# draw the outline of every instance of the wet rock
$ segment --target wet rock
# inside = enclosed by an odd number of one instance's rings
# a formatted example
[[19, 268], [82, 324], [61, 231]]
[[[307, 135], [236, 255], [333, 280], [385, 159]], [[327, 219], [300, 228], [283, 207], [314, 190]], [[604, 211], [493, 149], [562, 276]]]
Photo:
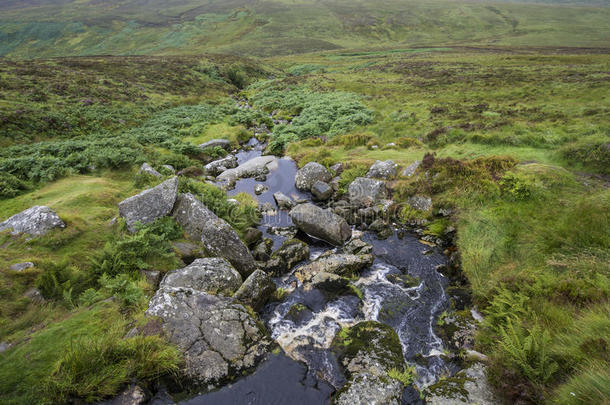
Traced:
[[348, 193], [351, 203], [357, 206], [364, 207], [369, 207], [387, 198], [387, 192], [385, 184], [383, 181], [368, 178], [358, 177], [348, 186]]
[[329, 182], [332, 178], [331, 173], [322, 165], [316, 162], [310, 162], [298, 170], [295, 176], [295, 184], [296, 188], [302, 191], [310, 191], [313, 185], [316, 181]]
[[252, 250], [252, 254], [255, 259], [259, 261], [266, 261], [270, 259], [273, 245], [273, 240], [269, 238], [266, 238], [255, 246]]
[[231, 378], [241, 376], [243, 372], [257, 365], [272, 345], [262, 327], [243, 305], [237, 303], [231, 298], [211, 295], [204, 292], [185, 287], [170, 287], [162, 286], [152, 298], [146, 315], [162, 318], [164, 332], [168, 339], [184, 353], [184, 374], [197, 385], [210, 389]]
[[343, 218], [335, 214], [330, 210], [325, 210], [310, 203], [298, 205], [290, 211], [290, 217], [295, 224], [304, 232], [312, 236], [326, 241], [335, 245], [341, 245], [351, 237], [351, 228]]
[[223, 158], [213, 161], [205, 165], [204, 168], [206, 175], [211, 176], [216, 176], [220, 174], [228, 169], [234, 168], [238, 166], [237, 158], [233, 155], [228, 155]]
[[147, 163], [143, 163], [140, 168], [138, 172], [138, 174], [144, 174], [153, 176], [158, 178], [162, 177], [162, 174], [160, 173]]
[[244, 229], [243, 239], [248, 247], [255, 245], [261, 241], [262, 239], [262, 233], [263, 232], [258, 229], [251, 227]]
[[188, 264], [192, 263], [195, 259], [200, 258], [206, 256], [202, 245], [198, 243], [182, 242], [172, 242], [172, 245], [176, 254], [178, 254], [184, 263]]
[[372, 253], [373, 248], [371, 244], [365, 242], [358, 238], [354, 238], [347, 243], [343, 246], [343, 252], [353, 254], [367, 254]]
[[259, 205], [258, 210], [262, 215], [272, 216], [277, 214], [277, 212], [272, 204], [268, 202]]
[[48, 207], [44, 206], [34, 206], [12, 216], [0, 224], [0, 232], [12, 228], [11, 235], [15, 235], [23, 233], [35, 236], [42, 236], [52, 229], [57, 228], [65, 228], [65, 224], [58, 216], [55, 212]]
[[293, 200], [292, 199], [281, 192], [277, 192], [273, 194], [273, 196], [279, 209], [282, 210], [289, 210], [295, 205]]
[[493, 405], [501, 403], [495, 399], [487, 379], [485, 366], [480, 363], [475, 363], [470, 368], [461, 371], [452, 377], [442, 379], [438, 382], [428, 387], [424, 392], [427, 404], [436, 405], [465, 405], [469, 404], [488, 405]]
[[370, 266], [373, 261], [373, 256], [368, 254], [361, 255], [345, 254], [330, 254], [321, 256], [312, 262], [299, 267], [295, 272], [295, 276], [302, 282], [307, 282], [312, 280], [315, 275], [321, 272], [330, 273], [345, 277], [350, 277], [359, 272], [366, 267]]
[[432, 199], [429, 197], [417, 195], [409, 198], [407, 202], [411, 208], [416, 210], [423, 211], [429, 211], [432, 207]]
[[229, 296], [239, 289], [242, 284], [242, 278], [238, 272], [233, 268], [227, 260], [220, 258], [202, 258], [196, 260], [188, 266], [169, 272], [162, 281], [160, 287], [162, 288], [187, 287], [196, 290], [212, 294], [219, 294]]
[[401, 175], [406, 177], [410, 177], [414, 174], [421, 164], [421, 161], [418, 160], [407, 166], [401, 173]]
[[382, 161], [377, 160], [369, 169], [366, 175], [367, 178], [371, 178], [390, 179], [395, 177], [397, 173], [396, 169], [397, 165], [392, 160]]
[[363, 373], [354, 378], [346, 387], [338, 393], [336, 398], [333, 403], [339, 405], [380, 405], [401, 404], [401, 398], [403, 387], [400, 382], [386, 377], [386, 378], [366, 373]]
[[254, 191], [256, 195], [259, 195], [267, 191], [268, 191], [268, 187], [266, 185], [262, 184], [258, 184], [254, 186]]
[[175, 405], [175, 402], [165, 388], [162, 388], [152, 397], [150, 401], [147, 405]]
[[28, 298], [33, 302], [37, 304], [41, 304], [45, 302], [45, 299], [41, 292], [36, 288], [30, 288], [24, 293], [24, 297]]
[[206, 142], [199, 145], [199, 148], [203, 149], [219, 147], [224, 148], [222, 149], [228, 150], [231, 148], [231, 144], [229, 140], [225, 139], [213, 139], [211, 140]]
[[148, 396], [144, 390], [140, 387], [138, 385], [132, 384], [122, 392], [118, 396], [111, 400], [99, 403], [99, 405], [142, 405], [147, 403]]
[[336, 293], [340, 293], [346, 289], [349, 283], [348, 279], [335, 274], [324, 272], [319, 272], [312, 278], [311, 283], [311, 287], [319, 289], [327, 292]]
[[306, 306], [300, 303], [295, 303], [297, 304], [292, 305], [286, 314], [284, 318], [293, 322], [297, 326], [305, 324], [310, 321], [313, 317], [313, 312]]
[[128, 230], [135, 233], [137, 223], [146, 224], [154, 221], [169, 214], [173, 208], [177, 195], [178, 181], [177, 177], [173, 177], [154, 187], [146, 190], [119, 203], [119, 215], [125, 219]]
[[262, 270], [257, 270], [247, 278], [235, 293], [233, 297], [237, 300], [247, 305], [248, 305], [256, 311], [260, 309], [269, 299], [276, 289], [276, 286], [271, 278]]
[[23, 262], [21, 263], [17, 263], [10, 266], [10, 270], [20, 272], [26, 270], [26, 269], [34, 267], [34, 263], [30, 262]]
[[277, 166], [277, 158], [274, 156], [267, 155], [269, 156], [262, 156], [251, 159], [234, 168], [229, 169], [220, 174], [216, 180], [230, 183], [235, 181], [240, 178], [253, 177], [266, 174], [271, 170]]
[[189, 239], [198, 242], [202, 241], [201, 240], [204, 224], [213, 219], [218, 217], [209, 209], [196, 197], [190, 193], [179, 194], [176, 200], [172, 213], [174, 220], [183, 228]]
[[325, 201], [332, 197], [333, 193], [333, 189], [326, 183], [321, 181], [317, 181], [312, 185], [311, 190], [312, 194], [315, 200], [321, 201]]
[[140, 270], [140, 273], [149, 284], [155, 288], [158, 286], [161, 278], [161, 274], [159, 271], [153, 270]]
[[307, 244], [297, 239], [290, 239], [283, 242], [280, 248], [273, 253], [270, 260], [266, 265], [266, 270], [271, 274], [278, 276], [280, 276], [288, 272], [296, 264], [309, 258], [310, 250]]

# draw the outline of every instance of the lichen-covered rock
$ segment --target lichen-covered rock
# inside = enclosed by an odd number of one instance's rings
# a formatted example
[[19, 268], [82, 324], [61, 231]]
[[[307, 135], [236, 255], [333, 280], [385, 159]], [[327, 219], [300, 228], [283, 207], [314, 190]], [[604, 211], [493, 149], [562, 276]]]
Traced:
[[137, 385], [133, 384], [128, 387], [116, 397], [110, 400], [99, 403], [98, 405], [142, 405], [147, 403], [148, 396], [144, 390]]
[[185, 360], [184, 374], [196, 384], [209, 389], [232, 377], [241, 376], [243, 372], [258, 364], [270, 347], [271, 343], [262, 327], [243, 305], [237, 303], [231, 298], [213, 295], [187, 287], [172, 287], [162, 286], [151, 299], [146, 315], [161, 317], [164, 332], [170, 341], [183, 352]]
[[256, 245], [252, 250], [252, 254], [255, 260], [262, 261], [266, 261], [270, 259], [273, 245], [273, 240], [269, 238], [265, 238], [265, 239]]
[[315, 200], [321, 201], [325, 201], [329, 199], [333, 194], [333, 190], [331, 186], [325, 182], [317, 180], [312, 186], [311, 191], [313, 196]]
[[310, 203], [301, 204], [292, 209], [289, 214], [293, 222], [303, 231], [310, 235], [328, 242], [335, 245], [341, 245], [351, 237], [351, 228], [343, 218], [334, 213], [330, 209], [325, 210]]
[[211, 176], [216, 176], [228, 169], [237, 167], [238, 163], [237, 158], [233, 155], [228, 155], [223, 158], [213, 161], [205, 165], [204, 168], [206, 175]]
[[343, 252], [353, 254], [365, 254], [372, 253], [373, 248], [371, 244], [365, 242], [358, 238], [353, 238], [343, 246]]
[[189, 239], [200, 243], [204, 224], [217, 216], [209, 209], [197, 198], [193, 194], [187, 193], [185, 194], [179, 194], [176, 200], [172, 213], [174, 220], [183, 228]]
[[350, 202], [356, 206], [365, 207], [369, 207], [387, 198], [387, 190], [384, 181], [368, 178], [358, 177], [348, 186], [348, 193]]
[[401, 175], [406, 177], [410, 177], [414, 174], [421, 164], [421, 161], [418, 160], [407, 166], [401, 173]]
[[9, 270], [20, 272], [26, 270], [26, 269], [34, 267], [34, 263], [30, 262], [24, 262], [20, 263], [16, 263], [10, 266]]
[[186, 267], [169, 272], [162, 281], [160, 287], [186, 287], [212, 294], [219, 294], [229, 296], [233, 294], [242, 284], [242, 278], [238, 272], [233, 268], [227, 260], [220, 258], [202, 258], [194, 261]]
[[337, 405], [400, 405], [403, 388], [402, 384], [398, 381], [387, 377], [381, 377], [366, 373], [362, 373], [349, 382], [347, 386], [337, 394], [337, 398], [332, 402]]
[[57, 228], [64, 228], [66, 225], [58, 216], [55, 212], [48, 207], [44, 206], [34, 206], [12, 216], [0, 224], [0, 231], [12, 229], [11, 234], [15, 235], [23, 233], [35, 236], [42, 236], [52, 229]]
[[291, 209], [294, 205], [294, 201], [283, 193], [278, 191], [279, 192], [274, 193], [273, 196], [279, 209], [282, 210], [287, 210]]
[[427, 404], [434, 405], [467, 405], [471, 404], [484, 405], [493, 405], [501, 403], [494, 396], [487, 379], [485, 366], [480, 363], [475, 363], [466, 370], [462, 370], [452, 377], [442, 379], [438, 382], [428, 387], [424, 392]]
[[234, 294], [233, 298], [251, 307], [255, 310], [259, 310], [268, 300], [275, 291], [276, 290], [276, 286], [271, 278], [262, 270], [256, 270], [247, 278]]
[[373, 178], [390, 179], [396, 176], [397, 172], [396, 169], [397, 165], [391, 160], [381, 161], [377, 160], [369, 169], [366, 175], [367, 178]]
[[167, 215], [171, 212], [177, 197], [178, 181], [177, 177], [173, 177], [150, 189], [148, 189], [119, 203], [119, 215], [125, 219], [128, 229], [133, 233], [136, 229], [136, 223], [147, 224]]
[[162, 177], [161, 173], [160, 173], [147, 163], [143, 163], [140, 168], [138, 172], [139, 174], [143, 174], [150, 175], [156, 177]]
[[302, 191], [310, 191], [313, 185], [316, 181], [320, 181], [328, 183], [332, 178], [331, 173], [322, 165], [316, 162], [310, 162], [298, 170], [295, 176], [295, 184], [296, 188]]
[[322, 256], [312, 262], [299, 267], [295, 272], [295, 276], [302, 282], [307, 282], [312, 280], [316, 274], [323, 272], [330, 273], [345, 277], [350, 277], [359, 272], [366, 267], [370, 266], [373, 262], [373, 256], [369, 254], [358, 255], [348, 254], [331, 254], [326, 256]]
[[245, 240], [246, 245], [250, 247], [255, 245], [262, 240], [263, 234], [259, 229], [251, 227], [244, 229], [243, 238], [244, 242]]
[[417, 195], [410, 197], [407, 201], [407, 202], [411, 208], [416, 210], [423, 211], [429, 211], [432, 207], [432, 199], [429, 197]]
[[230, 141], [226, 139], [213, 139], [211, 140], [199, 145], [199, 148], [204, 149], [211, 148], [220, 147], [226, 150], [229, 150], [231, 146]]
[[310, 250], [307, 244], [297, 239], [290, 239], [285, 241], [284, 241], [280, 248], [272, 253], [270, 261], [266, 264], [266, 268], [271, 274], [279, 276], [289, 271], [296, 264], [309, 258]]

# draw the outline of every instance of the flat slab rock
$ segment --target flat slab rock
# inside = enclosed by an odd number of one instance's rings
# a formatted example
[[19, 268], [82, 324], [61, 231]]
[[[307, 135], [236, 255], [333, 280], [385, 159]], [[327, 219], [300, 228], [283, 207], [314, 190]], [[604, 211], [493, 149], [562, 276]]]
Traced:
[[230, 378], [241, 376], [243, 372], [257, 365], [263, 358], [272, 344], [265, 332], [243, 305], [237, 303], [231, 298], [216, 296], [187, 287], [160, 287], [151, 300], [146, 314], [162, 318], [163, 329], [168, 339], [183, 352], [185, 359], [184, 374], [196, 384], [204, 387], [215, 386]]
[[173, 177], [150, 189], [148, 189], [119, 203], [119, 215], [125, 219], [129, 231], [134, 232], [137, 230], [136, 223], [147, 224], [167, 215], [171, 212], [177, 197], [178, 181], [178, 177]]
[[230, 264], [227, 260], [220, 258], [201, 258], [194, 261], [186, 267], [169, 272], [164, 278], [161, 283], [161, 287], [186, 287], [213, 294], [221, 294], [227, 296], [231, 295], [242, 285], [242, 279], [240, 275]]
[[12, 229], [11, 234], [15, 235], [23, 233], [35, 236], [42, 236], [52, 229], [57, 228], [65, 228], [65, 224], [53, 210], [45, 206], [34, 206], [17, 214], [12, 216], [0, 224], [0, 231]]

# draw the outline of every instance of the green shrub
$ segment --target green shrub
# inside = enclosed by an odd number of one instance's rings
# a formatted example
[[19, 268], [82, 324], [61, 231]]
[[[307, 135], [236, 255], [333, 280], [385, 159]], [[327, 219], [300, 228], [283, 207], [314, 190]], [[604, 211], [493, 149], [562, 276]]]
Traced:
[[565, 159], [572, 164], [588, 167], [605, 174], [610, 174], [610, 139], [606, 137], [592, 137], [584, 138], [576, 142], [566, 145], [560, 149], [560, 152]]
[[9, 173], [0, 172], [0, 199], [7, 198], [11, 198], [16, 196], [20, 194], [28, 188], [25, 182], [19, 179], [13, 175]]
[[364, 177], [368, 170], [367, 166], [360, 165], [358, 166], [349, 167], [343, 171], [340, 177], [339, 184], [339, 190], [338, 188], [339, 193], [344, 194], [348, 191], [348, 186], [358, 177]]

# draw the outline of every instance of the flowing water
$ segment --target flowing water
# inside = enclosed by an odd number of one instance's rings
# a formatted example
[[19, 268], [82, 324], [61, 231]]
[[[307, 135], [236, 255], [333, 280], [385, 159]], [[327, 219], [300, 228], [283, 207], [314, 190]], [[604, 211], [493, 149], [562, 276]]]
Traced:
[[[331, 393], [346, 382], [334, 356], [328, 349], [335, 335], [340, 329], [364, 320], [375, 320], [391, 326], [397, 333], [401, 342], [405, 361], [415, 366], [418, 374], [417, 386], [423, 387], [435, 381], [446, 368], [441, 356], [443, 349], [442, 342], [435, 334], [433, 328], [437, 318], [448, 304], [444, 289], [449, 282], [435, 269], [447, 259], [438, 251], [420, 242], [415, 236], [407, 234], [399, 237], [397, 233], [384, 240], [378, 239], [373, 233], [365, 232], [362, 239], [373, 246], [374, 262], [354, 284], [364, 293], [362, 301], [355, 295], [329, 297], [320, 291], [300, 285], [292, 274], [274, 280], [276, 284], [290, 292], [281, 302], [268, 304], [261, 312], [261, 316], [275, 341], [279, 344], [285, 354], [273, 355], [252, 374], [220, 390], [191, 399], [185, 404], [323, 404], [329, 402]], [[273, 238], [275, 250], [286, 237], [270, 231], [269, 227], [284, 227], [293, 225], [286, 212], [278, 210], [272, 194], [279, 191], [295, 199], [309, 199], [310, 195], [298, 191], [293, 184], [297, 168], [291, 159], [279, 159], [277, 167], [269, 173], [264, 181], [256, 181], [250, 178], [238, 180], [230, 195], [245, 191], [253, 195], [255, 184], [264, 184], [269, 189], [256, 197], [261, 204], [269, 202], [275, 209], [277, 214], [264, 216], [259, 227], [266, 237]], [[333, 248], [323, 242], [298, 234], [300, 238], [310, 244], [310, 260]], [[248, 149], [236, 154], [240, 164], [261, 154], [264, 146], [252, 139]], [[293, 308], [301, 308], [296, 316]]]

